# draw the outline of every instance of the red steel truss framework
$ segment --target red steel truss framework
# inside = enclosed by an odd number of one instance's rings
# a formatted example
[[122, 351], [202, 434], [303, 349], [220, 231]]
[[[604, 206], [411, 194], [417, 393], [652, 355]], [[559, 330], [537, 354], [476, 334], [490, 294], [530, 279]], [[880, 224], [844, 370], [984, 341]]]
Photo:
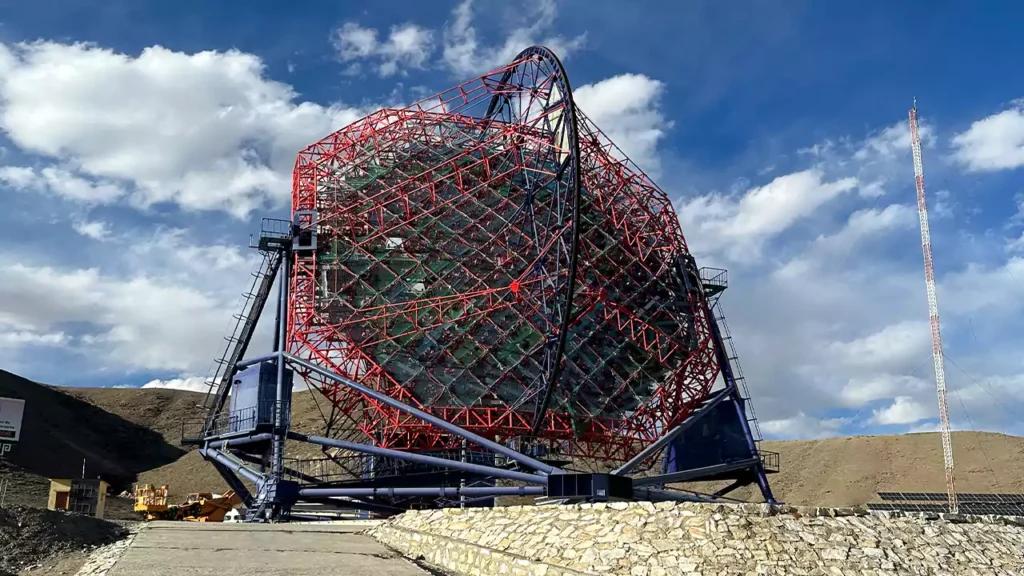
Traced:
[[[382, 109], [334, 133], [299, 153], [293, 177], [293, 212], [303, 230], [316, 231], [317, 251], [295, 253], [291, 268], [287, 349], [292, 353], [486, 437], [503, 441], [518, 439], [571, 446], [577, 456], [624, 461], [683, 419], [708, 396], [718, 374], [705, 296], [685, 283], [688, 249], [670, 199], [575, 106], [563, 67], [550, 50], [534, 47], [523, 52], [511, 64], [402, 109]], [[313, 374], [302, 374], [380, 446], [411, 450], [450, 448], [457, 442], [442, 432], [383, 405], [354, 396]]]

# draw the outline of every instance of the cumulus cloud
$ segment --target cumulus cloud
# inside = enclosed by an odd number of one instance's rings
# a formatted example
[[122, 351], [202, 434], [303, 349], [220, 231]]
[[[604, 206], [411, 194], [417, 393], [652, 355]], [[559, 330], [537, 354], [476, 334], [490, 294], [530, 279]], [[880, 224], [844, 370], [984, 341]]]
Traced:
[[83, 236], [96, 240], [102, 240], [110, 236], [111, 231], [108, 223], [100, 221], [92, 221], [78, 220], [73, 223], [73, 227], [74, 231]]
[[666, 119], [660, 107], [660, 100], [664, 91], [664, 83], [641, 74], [624, 74], [576, 88], [573, 93], [575, 103], [621, 150], [624, 154], [646, 171], [657, 173], [659, 165], [658, 145], [672, 127], [672, 123]]
[[31, 330], [26, 330], [14, 329], [10, 326], [6, 326], [4, 331], [0, 335], [0, 348], [8, 348], [10, 349], [31, 346], [58, 346], [67, 343], [69, 337], [63, 332], [38, 332]]
[[[165, 389], [180, 390], [203, 393], [207, 393], [210, 391], [209, 376], [180, 376], [182, 377], [167, 379], [154, 379], [142, 385], [142, 388], [149, 389]], [[301, 377], [296, 377], [293, 383], [292, 391], [297, 392], [308, 391], [309, 387]], [[127, 385], [123, 387], [132, 387]]]
[[164, 389], [179, 390], [205, 393], [209, 391], [209, 387], [206, 377], [183, 377], [163, 380], [155, 379], [143, 384], [141, 388], [146, 389]]
[[6, 166], [0, 169], [0, 181], [17, 190], [51, 193], [57, 196], [87, 204], [109, 204], [123, 197], [126, 193], [123, 187], [111, 181], [85, 178], [73, 171], [53, 166], [49, 166], [38, 170], [32, 167]]
[[974, 122], [967, 130], [952, 137], [951, 142], [955, 150], [952, 157], [968, 171], [978, 172], [1014, 169], [1024, 165], [1024, 101], [1017, 101], [1011, 108]]
[[917, 226], [918, 218], [916, 207], [904, 204], [893, 204], [881, 209], [875, 208], [857, 210], [850, 215], [844, 227], [834, 234], [819, 236], [812, 248], [828, 256], [834, 256], [838, 254], [849, 254], [851, 250], [863, 242], [872, 239], [882, 237], [885, 232], [900, 229], [911, 230]]
[[518, 21], [501, 43], [488, 45], [481, 43], [477, 30], [473, 23], [473, 0], [465, 0], [453, 10], [450, 25], [444, 30], [442, 60], [452, 73], [460, 77], [470, 76], [483, 73], [508, 63], [523, 49], [536, 44], [541, 44], [550, 48], [561, 58], [565, 58], [582, 47], [586, 39], [585, 34], [570, 38], [550, 33], [558, 11], [554, 0], [533, 0], [513, 14], [507, 15], [507, 20]]
[[867, 336], [844, 342], [835, 342], [828, 345], [833, 358], [846, 365], [866, 369], [874, 373], [884, 373], [907, 368], [917, 363], [931, 350], [931, 340], [928, 320], [908, 320], [886, 326], [880, 330]]
[[767, 420], [760, 423], [760, 428], [770, 436], [780, 438], [814, 439], [831, 437], [840, 435], [840, 431], [843, 426], [850, 423], [851, 419], [847, 418], [817, 418], [807, 415], [802, 411], [793, 416], [781, 419]]
[[972, 315], [982, 313], [1004, 316], [1018, 312], [1024, 308], [1024, 290], [1019, 279], [1024, 279], [1024, 257], [1013, 255], [1003, 262], [995, 265], [970, 262], [962, 269], [949, 274], [940, 280], [938, 296], [940, 305], [944, 314], [953, 313], [964, 315]]
[[55, 334], [74, 329], [77, 338], [58, 342], [94, 354], [102, 365], [128, 371], [153, 370], [204, 373], [224, 348], [223, 338], [231, 326], [231, 315], [239, 311], [238, 296], [250, 280], [249, 274], [255, 264], [254, 259], [242, 257], [237, 247], [190, 245], [182, 231], [159, 230], [149, 238], [113, 238], [129, 247], [117, 262], [106, 268], [62, 266], [30, 261], [8, 254], [0, 255], [5, 281], [0, 284], [0, 321], [35, 334]]
[[934, 384], [916, 376], [883, 372], [868, 373], [852, 376], [842, 388], [840, 396], [841, 405], [848, 407], [858, 408], [878, 400], [889, 399], [901, 394], [912, 394], [916, 397], [920, 397], [934, 391]]
[[[684, 232], [699, 262], [729, 263], [730, 287], [723, 299], [764, 433], [777, 437], [815, 437], [873, 430], [872, 426], [913, 426], [923, 418], [937, 417], [925, 294], [912, 180], [897, 181], [885, 172], [909, 171], [909, 156], [900, 149], [910, 145], [905, 123], [874, 132], [862, 141], [843, 137], [819, 143], [799, 157], [813, 166], [797, 172], [795, 194], [786, 179], [770, 182], [789, 198], [790, 204], [745, 183], [728, 193], [711, 193], [681, 200], [679, 210]], [[938, 272], [939, 298], [949, 348], [976, 359], [971, 373], [991, 375], [1016, 369], [1010, 362], [992, 362], [1006, 354], [964, 345], [961, 334], [970, 321], [993, 336], [1012, 329], [1008, 320], [1021, 308], [1021, 286], [1014, 278], [1024, 278], [1024, 261], [1011, 256], [1006, 262], [972, 263], [946, 255], [947, 265]], [[979, 377], [980, 386], [967, 374], [952, 374], [946, 370], [954, 410], [965, 410], [992, 429], [994, 398], [1013, 399], [1022, 393], [987, 385], [1000, 379], [994, 376]], [[841, 182], [829, 194], [799, 193], [817, 185]], [[898, 192], [905, 200], [878, 206], [884, 194]], [[952, 222], [933, 225], [933, 238], [943, 238]], [[939, 140], [930, 126], [926, 133], [926, 146]]]
[[763, 243], [785, 231], [799, 220], [809, 216], [818, 208], [842, 194], [855, 189], [859, 183], [855, 177], [848, 177], [827, 181], [824, 172], [813, 168], [777, 177], [767, 184], [748, 189], [738, 197], [716, 193], [699, 196], [682, 202], [678, 209], [683, 229], [700, 252], [724, 251], [730, 258], [743, 261], [758, 256]]
[[[904, 158], [908, 156], [911, 149], [911, 137], [909, 119], [884, 128], [880, 131], [868, 137], [858, 144], [857, 149], [852, 156], [852, 160], [859, 162], [874, 162]], [[935, 133], [935, 127], [926, 121], [919, 118], [919, 137], [924, 148], [934, 146], [936, 142]]]
[[883, 425], [906, 424], [913, 424], [928, 418], [935, 417], [936, 412], [933, 408], [927, 407], [906, 396], [897, 396], [890, 405], [882, 409], [873, 411], [872, 422]]
[[111, 202], [125, 195], [140, 207], [169, 202], [188, 210], [224, 210], [242, 218], [260, 206], [282, 204], [288, 197], [295, 154], [306, 145], [364, 115], [364, 110], [337, 105], [327, 106], [303, 102], [289, 85], [265, 78], [263, 62], [256, 56], [235, 50], [183, 53], [154, 45], [133, 56], [90, 44], [45, 42], [0, 46], [0, 126], [10, 140], [23, 151], [54, 160], [54, 165], [43, 168], [7, 167], [0, 174], [5, 183], [24, 189], [44, 190], [76, 200], [97, 203]]
[[[387, 38], [381, 42], [378, 38], [379, 34], [377, 29], [361, 27], [357, 22], [346, 22], [332, 33], [332, 40], [339, 58], [343, 62], [351, 62], [364, 59], [377, 59], [376, 71], [380, 77], [387, 78], [408, 68], [423, 69], [434, 47], [434, 35], [432, 31], [410, 23], [391, 27]], [[359, 65], [351, 67], [351, 72], [359, 72]]]

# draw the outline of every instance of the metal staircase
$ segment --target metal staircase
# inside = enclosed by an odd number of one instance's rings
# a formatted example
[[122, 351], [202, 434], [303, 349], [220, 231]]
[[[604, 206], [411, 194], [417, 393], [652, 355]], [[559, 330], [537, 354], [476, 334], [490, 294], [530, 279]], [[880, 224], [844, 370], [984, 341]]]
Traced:
[[204, 404], [204, 409], [207, 414], [204, 426], [204, 436], [217, 429], [217, 419], [225, 404], [232, 379], [236, 370], [235, 367], [243, 358], [254, 333], [258, 320], [270, 295], [271, 289], [280, 268], [284, 255], [281, 250], [261, 250], [263, 260], [258, 270], [252, 274], [253, 280], [250, 290], [243, 295], [244, 299], [241, 312], [233, 316], [236, 321], [230, 336], [224, 337], [227, 343], [223, 354], [217, 362], [216, 372], [208, 382], [209, 389]]
[[755, 442], [759, 444], [763, 438], [757, 421], [757, 417], [750, 396], [746, 381], [738, 356], [735, 345], [718, 297], [711, 298], [709, 304], [720, 331], [722, 340], [726, 348], [726, 353], [733, 372], [733, 377], [744, 404], [747, 422], [751, 424]]

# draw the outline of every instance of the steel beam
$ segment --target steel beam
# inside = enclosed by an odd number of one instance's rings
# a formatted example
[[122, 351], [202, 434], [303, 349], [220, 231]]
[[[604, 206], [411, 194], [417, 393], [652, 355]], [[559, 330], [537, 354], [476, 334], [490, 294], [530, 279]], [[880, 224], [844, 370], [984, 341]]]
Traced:
[[263, 475], [251, 470], [242, 463], [235, 460], [226, 454], [214, 448], [205, 448], [200, 451], [204, 456], [212, 459], [221, 464], [231, 471], [249, 480], [257, 485], [257, 493], [260, 487], [265, 481]]
[[283, 401], [285, 372], [285, 363], [282, 355], [285, 349], [286, 330], [288, 323], [288, 300], [290, 276], [291, 250], [284, 250], [281, 255], [283, 272], [279, 286], [278, 319], [277, 351], [279, 355], [276, 365], [277, 369], [276, 390], [273, 420], [274, 428], [271, 453], [271, 476], [275, 486], [282, 479], [285, 431], [285, 421]]
[[222, 449], [226, 447], [243, 445], [270, 440], [273, 436], [269, 433], [254, 435], [256, 436], [214, 440], [207, 443], [207, 448]]
[[633, 486], [637, 487], [669, 483], [690, 481], [717, 474], [750, 468], [760, 463], [760, 458], [752, 458], [732, 463], [715, 465], [677, 472], [633, 479]]
[[290, 362], [325, 377], [398, 410], [414, 416], [439, 428], [502, 455], [532, 469], [545, 474], [558, 474], [564, 472], [560, 469], [544, 463], [466, 430], [444, 420], [349, 379], [285, 352], [282, 356]]
[[250, 507], [253, 502], [253, 498], [246, 487], [237, 476], [221, 463], [215, 460], [211, 460], [211, 463], [226, 481], [231, 489], [241, 498], [246, 507]]
[[242, 361], [236, 364], [236, 366], [239, 371], [256, 364], [268, 361], [276, 361], [280, 356], [279, 352], [274, 351], [274, 353]]
[[428, 465], [443, 467], [482, 475], [529, 483], [546, 485], [547, 477], [542, 475], [525, 473], [466, 462], [452, 460], [414, 453], [383, 448], [377, 446], [315, 436], [309, 436], [297, 433], [289, 433], [289, 438], [325, 446], [334, 447]]
[[440, 497], [465, 495], [470, 496], [495, 496], [514, 495], [521, 496], [536, 495], [541, 496], [546, 493], [546, 487], [469, 487], [465, 488], [451, 487], [411, 487], [407, 488], [308, 488], [299, 490], [299, 496], [304, 497], [359, 496], [382, 497], [409, 496], [436, 496]]

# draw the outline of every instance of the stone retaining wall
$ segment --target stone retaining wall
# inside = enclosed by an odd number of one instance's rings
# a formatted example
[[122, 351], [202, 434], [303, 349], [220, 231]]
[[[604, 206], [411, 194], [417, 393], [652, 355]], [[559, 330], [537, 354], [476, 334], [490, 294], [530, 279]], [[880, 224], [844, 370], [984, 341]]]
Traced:
[[407, 512], [376, 528], [372, 534], [385, 545], [459, 575], [488, 576], [505, 574], [520, 575], [618, 574], [636, 576], [757, 574], [858, 576], [865, 575], [1024, 575], [1024, 521], [1019, 519], [878, 513], [855, 510], [804, 509], [780, 506], [640, 502], [585, 505], [425, 511]]

